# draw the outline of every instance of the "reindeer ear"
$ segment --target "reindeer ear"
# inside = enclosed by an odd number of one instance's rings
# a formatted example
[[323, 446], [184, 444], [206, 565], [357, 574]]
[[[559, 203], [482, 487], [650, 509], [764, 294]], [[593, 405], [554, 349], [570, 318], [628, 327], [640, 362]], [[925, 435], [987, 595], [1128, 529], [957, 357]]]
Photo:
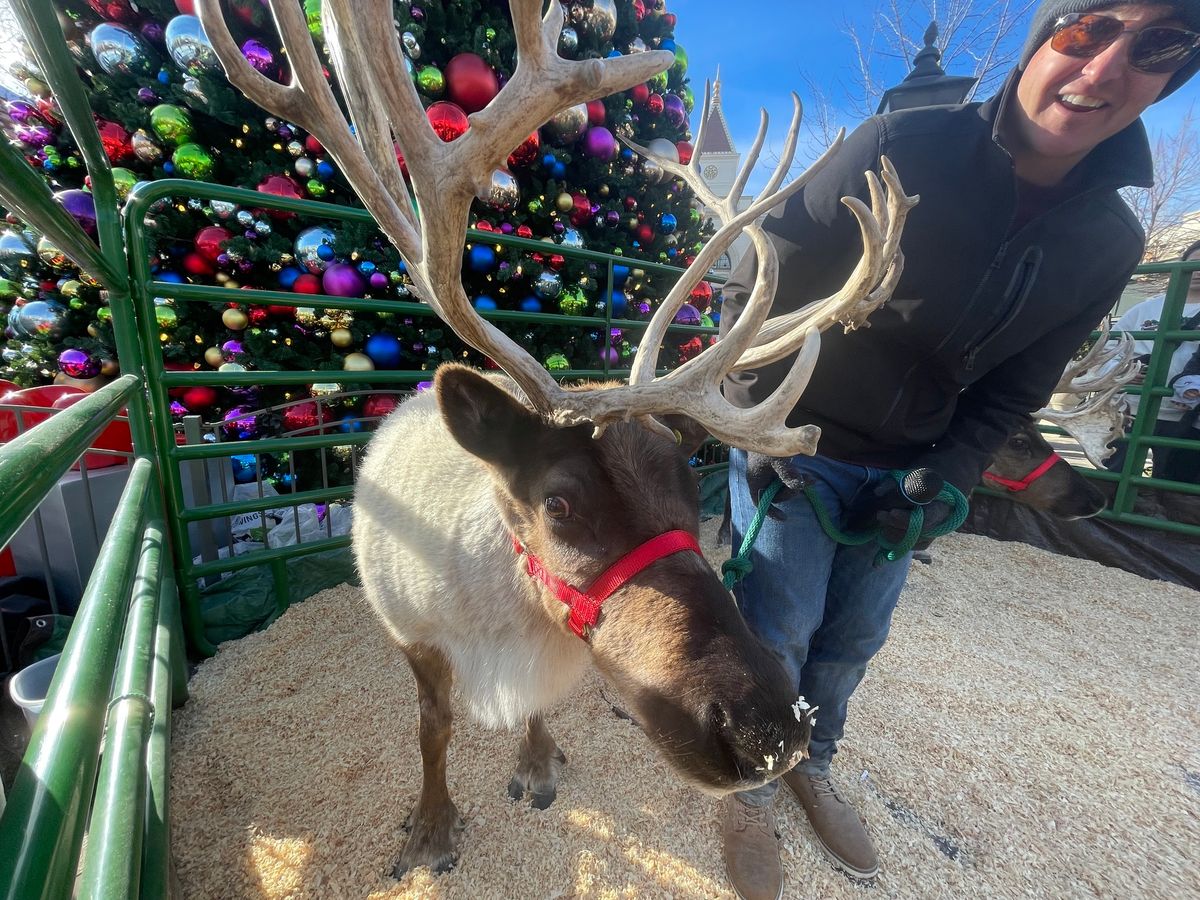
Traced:
[[690, 417], [683, 414], [668, 414], [655, 416], [666, 426], [676, 432], [681, 450], [687, 457], [691, 457], [709, 437], [709, 432], [700, 424]]
[[437, 370], [434, 389], [441, 414], [454, 439], [466, 450], [486, 462], [501, 466], [511, 465], [537, 439], [539, 430], [545, 427], [537, 416], [501, 387], [477, 371], [459, 365], [444, 365]]

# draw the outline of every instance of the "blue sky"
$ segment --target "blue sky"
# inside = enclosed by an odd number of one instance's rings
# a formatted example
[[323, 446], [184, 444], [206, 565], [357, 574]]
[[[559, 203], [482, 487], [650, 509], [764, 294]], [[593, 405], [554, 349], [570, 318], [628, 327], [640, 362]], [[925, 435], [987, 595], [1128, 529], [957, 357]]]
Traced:
[[[767, 147], [780, 148], [791, 114], [790, 91], [797, 91], [807, 106], [813, 101], [805, 78], [821, 86], [841, 116], [837, 123], [850, 129], [859, 121], [845, 92], [856, 85], [855, 49], [846, 29], [853, 25], [864, 38], [871, 32], [872, 11], [880, 5], [870, 0], [780, 0], [739, 5], [727, 0], [668, 0], [668, 8], [679, 17], [674, 35], [690, 56], [688, 72], [697, 100], [692, 127], [698, 127], [705, 79], [713, 76], [720, 65], [724, 111], [738, 150], [746, 153], [757, 130], [760, 106], [772, 116]], [[1173, 131], [1191, 103], [1200, 97], [1200, 76], [1174, 95], [1153, 107], [1143, 116], [1152, 137], [1159, 131]], [[877, 58], [877, 66], [887, 86], [897, 83], [907, 72], [900, 61]], [[900, 8], [911, 12], [913, 35], [918, 40], [926, 22], [921, 2], [898, 0]], [[751, 193], [765, 182], [768, 172], [762, 162], [749, 186]], [[1023, 21], [1009, 44], [1020, 44], [1027, 30]], [[948, 73], [966, 75], [972, 72], [951, 66]]]

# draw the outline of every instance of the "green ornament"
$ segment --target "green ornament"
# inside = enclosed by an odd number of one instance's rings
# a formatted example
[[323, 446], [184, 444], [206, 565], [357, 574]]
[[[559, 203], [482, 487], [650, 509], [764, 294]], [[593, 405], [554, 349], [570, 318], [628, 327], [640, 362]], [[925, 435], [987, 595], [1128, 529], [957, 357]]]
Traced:
[[441, 96], [445, 90], [445, 78], [442, 72], [434, 65], [426, 65], [419, 70], [416, 77], [416, 82], [420, 91], [430, 98], [436, 98]]
[[323, 39], [323, 34], [321, 0], [305, 0], [304, 7], [306, 22], [311, 35], [318, 39]]
[[495, 29], [488, 27], [485, 32], [485, 38], [489, 41], [495, 40], [497, 33]]
[[704, 327], [715, 327], [715, 324], [712, 319], [711, 316], [706, 313], [701, 315], [700, 325]]
[[197, 180], [204, 180], [210, 177], [213, 171], [214, 163], [211, 153], [201, 145], [194, 143], [185, 143], [177, 148], [171, 158], [177, 172], [185, 177]]
[[701, 220], [701, 214], [698, 209], [692, 208], [689, 212], [689, 222], [691, 226], [695, 226], [699, 224]]
[[317, 179], [311, 179], [306, 182], [305, 186], [306, 190], [310, 197], [318, 198], [324, 197], [327, 192], [327, 187], [324, 183]]
[[193, 136], [193, 125], [189, 115], [183, 108], [170, 104], [160, 104], [152, 109], [150, 114], [151, 128], [160, 139], [168, 143], [176, 146], [190, 142]]
[[112, 174], [115, 188], [119, 199], [123, 201], [127, 198], [130, 192], [138, 181], [137, 175], [132, 171], [126, 168], [120, 167], [113, 167]]
[[5, 299], [9, 299], [17, 296], [20, 287], [15, 283], [4, 278], [0, 278], [0, 298]]
[[671, 73], [680, 77], [684, 76], [688, 67], [688, 56], [686, 50], [682, 45], [676, 44], [675, 51], [675, 62], [670, 69]]
[[69, 307], [74, 310], [79, 310], [84, 308], [85, 304], [82, 298], [76, 297], [72, 297], [68, 302]]
[[686, 112], [691, 113], [695, 104], [695, 99], [693, 91], [690, 85], [683, 87], [682, 96]]
[[535, 198], [529, 202], [528, 209], [531, 214], [537, 215], [541, 213], [543, 208], [543, 202], [539, 199]]
[[112, 315], [110, 307], [102, 307], [97, 310], [97, 319], [102, 323], [106, 323], [110, 321]]
[[155, 315], [156, 321], [159, 327], [165, 330], [173, 329], [177, 324], [178, 316], [176, 310], [170, 306], [160, 305], [155, 307]]
[[566, 356], [561, 353], [554, 353], [547, 357], [545, 361], [546, 368], [552, 371], [564, 371], [569, 369], [570, 365]]
[[586, 314], [588, 307], [588, 301], [579, 287], [573, 287], [563, 292], [559, 300], [560, 311], [565, 315], [580, 316]]
[[647, 82], [648, 87], [655, 92], [661, 93], [665, 92], [668, 86], [668, 76], [666, 71], [655, 74]]

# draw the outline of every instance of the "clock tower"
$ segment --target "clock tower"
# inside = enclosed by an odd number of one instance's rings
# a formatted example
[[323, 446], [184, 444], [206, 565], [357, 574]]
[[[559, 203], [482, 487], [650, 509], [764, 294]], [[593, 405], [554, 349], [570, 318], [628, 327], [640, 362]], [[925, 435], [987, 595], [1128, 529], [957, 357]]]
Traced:
[[[702, 176], [710, 188], [718, 195], [726, 195], [736, 179], [741, 157], [734, 145], [731, 133], [723, 113], [719, 68], [713, 86], [711, 109], [704, 128], [703, 141], [696, 151]], [[727, 275], [746, 252], [750, 244], [749, 238], [741, 234], [712, 268], [714, 274]], [[753, 198], [744, 197], [738, 206], [739, 211], [749, 206]], [[714, 214], [710, 211], [702, 208], [702, 215], [708, 217]]]

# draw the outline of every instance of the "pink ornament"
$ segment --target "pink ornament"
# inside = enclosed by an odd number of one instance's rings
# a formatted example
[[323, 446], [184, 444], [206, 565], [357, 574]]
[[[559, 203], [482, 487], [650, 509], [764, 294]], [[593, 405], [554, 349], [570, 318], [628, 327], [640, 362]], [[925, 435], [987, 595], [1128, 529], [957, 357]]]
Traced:
[[586, 104], [587, 108], [589, 126], [603, 126], [606, 122], [606, 107], [602, 100], [597, 99], [590, 101]]
[[219, 226], [211, 225], [203, 228], [198, 231], [194, 239], [194, 244], [197, 252], [205, 259], [211, 263], [215, 263], [222, 252], [222, 243], [231, 239], [232, 235], [227, 229]]
[[[286, 198], [299, 199], [303, 197], [303, 193], [299, 184], [289, 176], [276, 174], [268, 176], [260, 182], [256, 189], [260, 192]], [[268, 213], [272, 218], [281, 220], [294, 217], [294, 213], [271, 208]]]

